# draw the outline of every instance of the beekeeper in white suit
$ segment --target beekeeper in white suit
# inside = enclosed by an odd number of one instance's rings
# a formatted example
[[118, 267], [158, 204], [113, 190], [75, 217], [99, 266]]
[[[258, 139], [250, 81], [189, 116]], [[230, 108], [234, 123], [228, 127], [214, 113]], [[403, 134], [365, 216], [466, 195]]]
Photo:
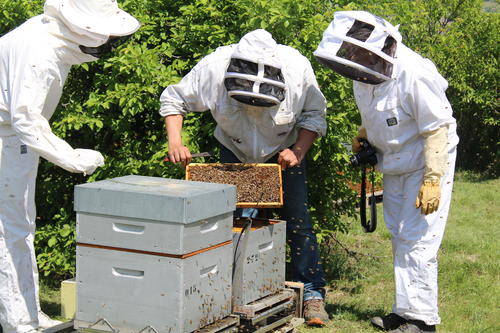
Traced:
[[182, 118], [189, 112], [210, 111], [217, 124], [214, 135], [220, 144], [222, 163], [280, 163], [283, 169], [284, 206], [279, 213], [281, 218], [287, 222], [287, 236], [291, 251], [293, 279], [305, 283], [304, 308], [306, 322], [311, 325], [324, 325], [329, 319], [324, 307], [324, 274], [319, 261], [318, 247], [307, 205], [307, 194], [305, 170], [305, 156], [315, 139], [326, 133], [326, 102], [318, 86], [310, 62], [296, 50], [288, 46], [276, 43], [269, 32], [259, 29], [245, 34], [238, 43], [221, 47], [205, 57], [177, 84], [168, 86], [161, 95], [160, 113], [165, 119], [169, 148], [169, 160], [186, 165], [192, 159], [189, 150], [181, 141]]
[[38, 275], [33, 243], [35, 228], [35, 185], [39, 156], [71, 172], [90, 174], [104, 163], [103, 156], [97, 151], [85, 149], [74, 149], [67, 143], [53, 134], [48, 121], [55, 110], [60, 98], [65, 80], [72, 65], [96, 60], [110, 50], [120, 37], [129, 36], [139, 28], [138, 20], [119, 9], [115, 0], [49, 0], [45, 3], [44, 14], [31, 18], [17, 28], [0, 38], [0, 210], [0, 323], [5, 333], [22, 333], [52, 326], [55, 322], [41, 312], [38, 297]]
[[379, 328], [393, 332], [435, 332], [435, 325], [440, 323], [437, 302], [437, 252], [442, 239], [450, 205], [457, 143], [456, 122], [452, 115], [452, 110], [445, 94], [447, 82], [439, 73], [431, 61], [422, 57], [401, 43], [401, 35], [395, 27], [383, 19], [363, 11], [336, 12], [333, 21], [324, 33], [322, 41], [314, 54], [318, 61], [342, 75], [354, 80], [354, 95], [361, 114], [362, 124], [359, 136], [353, 140], [353, 151], [360, 151], [359, 138], [365, 138], [376, 148], [378, 160], [377, 168], [384, 174], [384, 219], [392, 235], [396, 292], [392, 313], [386, 316], [373, 318], [372, 323]]

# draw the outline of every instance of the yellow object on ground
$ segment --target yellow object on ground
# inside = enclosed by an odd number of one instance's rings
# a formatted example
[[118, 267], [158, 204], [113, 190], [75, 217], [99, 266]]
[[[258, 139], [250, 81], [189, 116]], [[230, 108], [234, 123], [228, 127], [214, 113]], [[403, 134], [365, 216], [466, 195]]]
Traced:
[[76, 282], [74, 278], [73, 279], [65, 280], [61, 282], [61, 316], [67, 319], [73, 319], [75, 315], [76, 311]]

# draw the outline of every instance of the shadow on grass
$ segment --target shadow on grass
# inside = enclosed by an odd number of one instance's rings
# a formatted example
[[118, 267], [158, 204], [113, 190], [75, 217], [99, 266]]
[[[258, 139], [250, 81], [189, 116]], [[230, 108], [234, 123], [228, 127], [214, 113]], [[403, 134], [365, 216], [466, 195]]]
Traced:
[[59, 316], [61, 312], [61, 307], [59, 303], [52, 301], [44, 300], [40, 300], [40, 304], [42, 311], [50, 317]]
[[464, 170], [460, 170], [455, 173], [455, 180], [457, 181], [461, 181], [473, 183], [479, 183], [498, 178], [498, 175], [495, 173], [481, 173]]
[[367, 309], [347, 304], [326, 304], [325, 309], [329, 314], [331, 318], [335, 318], [335, 316], [342, 315], [347, 313], [352, 315], [359, 321], [369, 321], [373, 317], [378, 316], [382, 316], [386, 314], [384, 309], [379, 307], [377, 308], [373, 308]]

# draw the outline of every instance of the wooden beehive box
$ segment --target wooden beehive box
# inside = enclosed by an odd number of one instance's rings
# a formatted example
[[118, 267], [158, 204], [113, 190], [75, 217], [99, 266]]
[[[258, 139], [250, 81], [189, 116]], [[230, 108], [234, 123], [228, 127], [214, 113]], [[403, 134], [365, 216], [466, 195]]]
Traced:
[[237, 198], [236, 207], [241, 208], [279, 208], [283, 206], [283, 197], [281, 168], [279, 164], [261, 164], [239, 163], [190, 163], [186, 169], [186, 180], [237, 185]]

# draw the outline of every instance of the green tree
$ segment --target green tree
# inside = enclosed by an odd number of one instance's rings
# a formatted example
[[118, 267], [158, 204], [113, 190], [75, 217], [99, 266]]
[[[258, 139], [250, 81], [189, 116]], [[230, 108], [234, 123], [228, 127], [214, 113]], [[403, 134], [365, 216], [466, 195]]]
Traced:
[[447, 95], [454, 110], [454, 116], [457, 120], [460, 142], [458, 147], [457, 168], [482, 172], [487, 176], [496, 177], [500, 174], [500, 125], [498, 107], [498, 63], [499, 53], [498, 38], [500, 26], [498, 14], [484, 12], [481, 7], [483, 0], [451, 0], [439, 1], [435, 0], [397, 1], [366, 1], [374, 4], [367, 5], [371, 11], [387, 19], [394, 24], [401, 24], [400, 30], [403, 36], [403, 43], [434, 62], [440, 72], [449, 82]]
[[[352, 83], [320, 65], [312, 55], [336, 10], [367, 10], [401, 26], [405, 44], [434, 61], [441, 72], [449, 81], [448, 95], [453, 105], [461, 139], [458, 166], [498, 175], [498, 119], [497, 102], [498, 16], [481, 11], [481, 0], [418, 0], [414, 1], [374, 0], [356, 1], [296, 0], [123, 0], [119, 5], [138, 18], [142, 26], [129, 42], [123, 45], [109, 58], [75, 67], [71, 70], [61, 102], [51, 122], [54, 132], [75, 146], [100, 150], [106, 158], [106, 165], [89, 177], [69, 173], [45, 161], [41, 162], [37, 184], [38, 231], [37, 247], [42, 275], [61, 279], [74, 273], [74, 231], [68, 233], [67, 225], [74, 229], [73, 189], [76, 184], [131, 174], [176, 178], [182, 178], [185, 172], [181, 167], [163, 162], [167, 148], [163, 122], [158, 113], [160, 94], [165, 87], [179, 81], [200, 59], [220, 46], [237, 42], [245, 33], [258, 28], [266, 28], [279, 43], [294, 47], [311, 60], [321, 89], [328, 101], [328, 134], [316, 143], [307, 157], [311, 210], [318, 229], [320, 240], [335, 230], [346, 230], [339, 221], [342, 214], [355, 215], [356, 196], [347, 185], [350, 180], [359, 178], [358, 172], [349, 167], [345, 146], [357, 130], [360, 119], [351, 91]], [[185, 120], [184, 137], [191, 151], [213, 150], [218, 145], [212, 135], [214, 122], [208, 113], [190, 114]], [[30, 17], [42, 12], [43, 0], [0, 0], [0, 36]]]

